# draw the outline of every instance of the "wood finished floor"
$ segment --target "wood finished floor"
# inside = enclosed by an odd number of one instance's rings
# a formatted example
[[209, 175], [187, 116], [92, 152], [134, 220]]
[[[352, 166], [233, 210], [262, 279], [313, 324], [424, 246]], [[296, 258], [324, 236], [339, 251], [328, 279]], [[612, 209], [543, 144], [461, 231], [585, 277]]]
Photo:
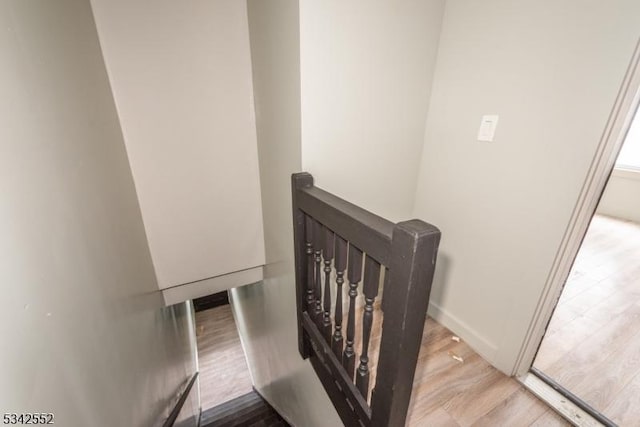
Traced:
[[[540, 427], [569, 426], [564, 420], [521, 386], [518, 382], [499, 372], [479, 356], [465, 343], [452, 340], [452, 333], [429, 317], [425, 326], [407, 425], [412, 426], [457, 427], [467, 426], [488, 427], [504, 426], [515, 427], [535, 426]], [[229, 305], [196, 313], [200, 360], [202, 404], [204, 410], [251, 390], [251, 385], [242, 351]], [[372, 350], [371, 359], [372, 373], [375, 372], [380, 335], [380, 326], [383, 316], [377, 307], [371, 346]], [[463, 362], [456, 361], [452, 355], [461, 357]], [[355, 349], [361, 348], [357, 339]], [[373, 375], [370, 383], [376, 383]]]
[[[452, 339], [453, 335], [450, 331], [429, 317], [425, 326], [407, 422], [408, 426], [425, 426], [462, 427], [467, 426], [484, 427], [511, 426], [515, 427], [538, 426], [566, 426], [570, 425], [545, 404], [529, 392], [516, 380], [501, 373], [478, 355], [464, 342], [457, 342]], [[463, 359], [458, 361], [453, 356]]]
[[534, 365], [621, 426], [640, 426], [640, 224], [598, 215], [593, 219], [549, 326]]
[[216, 308], [202, 311], [196, 313], [196, 331], [199, 362], [201, 397], [201, 404], [203, 411], [243, 395], [252, 391], [252, 384], [236, 326], [229, 305], [225, 305]]

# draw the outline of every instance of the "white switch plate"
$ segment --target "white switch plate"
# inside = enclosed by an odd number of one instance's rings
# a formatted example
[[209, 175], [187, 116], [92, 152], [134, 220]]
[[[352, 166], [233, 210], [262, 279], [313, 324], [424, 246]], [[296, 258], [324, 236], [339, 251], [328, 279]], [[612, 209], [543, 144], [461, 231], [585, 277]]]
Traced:
[[487, 142], [492, 142], [493, 140], [499, 117], [498, 115], [484, 115], [482, 118], [479, 130], [477, 140]]

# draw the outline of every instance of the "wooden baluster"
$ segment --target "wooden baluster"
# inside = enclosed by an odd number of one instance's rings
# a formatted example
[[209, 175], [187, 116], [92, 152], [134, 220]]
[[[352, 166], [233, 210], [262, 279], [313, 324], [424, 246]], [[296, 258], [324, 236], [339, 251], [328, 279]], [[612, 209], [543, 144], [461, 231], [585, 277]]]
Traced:
[[378, 288], [380, 277], [380, 264], [369, 256], [366, 256], [363, 286], [363, 290], [365, 297], [365, 304], [363, 316], [362, 347], [361, 351], [360, 364], [356, 373], [356, 386], [366, 400], [368, 395], [369, 387], [369, 378], [370, 374], [368, 364], [368, 350], [373, 320], [373, 304], [378, 292]]
[[324, 247], [323, 252], [325, 277], [324, 292], [324, 302], [323, 325], [322, 332], [326, 339], [328, 344], [331, 344], [332, 331], [331, 312], [331, 282], [330, 278], [332, 269], [331, 266], [334, 254], [334, 245], [335, 235], [333, 231], [326, 227], [324, 227]]
[[352, 380], [354, 376], [355, 364], [354, 338], [355, 336], [355, 309], [358, 283], [360, 283], [362, 271], [362, 251], [353, 245], [349, 245], [348, 277], [349, 283], [349, 303], [346, 346], [343, 355], [343, 365]]
[[315, 259], [315, 275], [314, 279], [315, 289], [315, 308], [314, 319], [318, 328], [322, 331], [323, 326], [322, 303], [321, 259], [322, 249], [324, 238], [323, 240], [322, 226], [318, 221], [314, 220], [313, 229], [313, 242]]
[[312, 319], [315, 313], [314, 280], [314, 274], [313, 239], [313, 219], [309, 216], [305, 214], [305, 250], [307, 262], [306, 306], [306, 310]]
[[341, 237], [336, 234], [335, 243], [335, 261], [337, 292], [335, 312], [334, 318], [335, 322], [335, 329], [332, 341], [332, 349], [339, 361], [342, 357], [343, 347], [342, 322], [342, 288], [344, 281], [344, 270], [346, 269], [347, 259], [347, 242]]

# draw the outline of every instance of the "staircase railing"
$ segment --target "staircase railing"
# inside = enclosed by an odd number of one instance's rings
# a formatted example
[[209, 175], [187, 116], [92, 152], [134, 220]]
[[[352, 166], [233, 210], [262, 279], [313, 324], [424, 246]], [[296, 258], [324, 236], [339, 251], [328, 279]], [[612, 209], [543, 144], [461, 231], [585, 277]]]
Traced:
[[[440, 237], [440, 230], [418, 219], [395, 224], [318, 188], [313, 185], [313, 177], [306, 172], [292, 175], [292, 184], [299, 352], [303, 358], [308, 358], [342, 420], [346, 426], [403, 426], [406, 419], [424, 326]], [[372, 369], [369, 356], [373, 325], [383, 312], [382, 333], [374, 385], [371, 391]], [[375, 309], [382, 281], [382, 313]], [[358, 306], [358, 288], [364, 293], [364, 306]], [[356, 313], [361, 313], [361, 318], [356, 322]], [[345, 284], [345, 273], [348, 284], [348, 294]], [[348, 305], [345, 317], [343, 305]]]

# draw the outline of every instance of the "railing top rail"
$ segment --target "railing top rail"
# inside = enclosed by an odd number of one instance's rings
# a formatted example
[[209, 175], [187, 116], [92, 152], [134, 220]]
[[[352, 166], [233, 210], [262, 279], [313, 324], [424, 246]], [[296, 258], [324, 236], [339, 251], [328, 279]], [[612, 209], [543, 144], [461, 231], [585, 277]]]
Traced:
[[395, 224], [381, 217], [314, 186], [298, 188], [297, 202], [299, 208], [362, 250], [382, 264], [387, 265], [390, 260], [391, 241]]

